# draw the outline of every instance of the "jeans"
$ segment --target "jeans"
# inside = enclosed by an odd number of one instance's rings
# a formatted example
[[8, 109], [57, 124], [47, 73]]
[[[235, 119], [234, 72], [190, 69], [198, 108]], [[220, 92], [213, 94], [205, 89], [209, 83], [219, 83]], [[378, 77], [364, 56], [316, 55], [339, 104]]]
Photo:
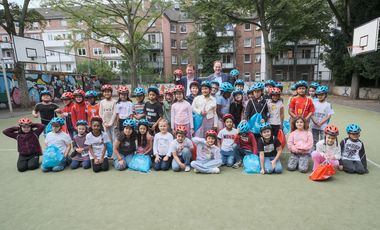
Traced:
[[37, 154], [32, 154], [34, 155], [27, 156], [19, 155], [19, 157], [17, 163], [17, 168], [19, 172], [24, 172], [24, 171], [37, 169], [39, 166], [39, 155]]
[[253, 154], [252, 151], [245, 149], [240, 148], [242, 147], [237, 146], [233, 149], [235, 149], [235, 156], [236, 162], [242, 162], [242, 158], [246, 155]]
[[367, 171], [363, 165], [361, 161], [360, 161], [342, 160], [343, 170], [344, 171], [348, 173], [352, 173], [365, 174]]
[[213, 160], [205, 160], [201, 161], [199, 160], [193, 161], [191, 162], [191, 166], [195, 169], [196, 169], [201, 173], [212, 173], [213, 171], [213, 169], [220, 167], [222, 164], [222, 160], [220, 159], [215, 159]]
[[[184, 148], [182, 151], [181, 157], [180, 155], [179, 157], [180, 161], [186, 165], [186, 166], [190, 166], [190, 162], [192, 157], [192, 154], [189, 148]], [[181, 171], [180, 165], [173, 159], [172, 162], [172, 167], [173, 171], [177, 172]]]
[[324, 130], [312, 129], [313, 139], [313, 146], [314, 148], [312, 149], [316, 149], [316, 143], [321, 140], [324, 139]]
[[290, 156], [288, 160], [288, 170], [291, 171], [295, 171], [297, 168], [298, 166], [298, 170], [303, 173], [306, 173], [308, 170], [309, 158], [309, 154], [302, 154], [290, 153]]
[[[153, 165], [154, 170], [158, 171], [163, 170], [161, 171], [166, 171], [170, 168], [171, 162], [172, 160], [170, 156], [167, 161], [165, 161], [162, 159], [166, 156], [161, 156], [161, 158], [159, 162], [158, 163], [154, 162]], [[153, 159], [155, 159], [154, 157]]]
[[114, 166], [116, 170], [121, 171], [122, 171], [128, 168], [128, 166], [132, 160], [134, 154], [129, 154], [125, 156], [123, 155], [121, 155], [122, 158], [124, 162], [124, 165], [120, 165], [118, 159], [114, 159]]
[[70, 165], [70, 168], [74, 170], [75, 169], [79, 168], [81, 166], [84, 168], [82, 169], [87, 169], [91, 168], [91, 162], [88, 158], [88, 160], [81, 161], [73, 160], [72, 161]]
[[276, 158], [274, 157], [265, 157], [264, 160], [264, 169], [266, 174], [277, 173], [277, 174], [282, 172], [282, 167], [281, 163], [279, 159], [276, 161], [275, 168], [272, 167], [272, 165], [271, 161]]
[[222, 165], [226, 165], [227, 167], [231, 167], [235, 162], [235, 155], [234, 150], [230, 151], [224, 151], [222, 150], [220, 151], [222, 160]]

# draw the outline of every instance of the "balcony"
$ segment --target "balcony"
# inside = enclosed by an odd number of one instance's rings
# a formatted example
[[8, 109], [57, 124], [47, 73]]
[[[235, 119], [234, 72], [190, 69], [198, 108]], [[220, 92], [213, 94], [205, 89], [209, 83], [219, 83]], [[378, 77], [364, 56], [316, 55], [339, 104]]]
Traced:
[[161, 50], [162, 48], [162, 43], [160, 42], [156, 42], [154, 43], [150, 43], [147, 48], [147, 49], [154, 50]]
[[217, 37], [234, 37], [234, 31], [232, 30], [228, 30], [223, 32], [218, 32], [216, 33]]
[[118, 53], [103, 53], [101, 56], [107, 59], [107, 58], [114, 59], [121, 59], [122, 54], [120, 52]]
[[44, 40], [44, 43], [45, 47], [49, 48], [50, 47], [65, 47], [69, 44], [69, 40]]
[[234, 68], [234, 63], [223, 63], [223, 66], [221, 66], [225, 69], [230, 69]]
[[148, 62], [150, 61], [146, 62], [146, 66], [149, 68], [158, 69], [163, 68], [163, 62], [157, 62], [159, 61], [153, 62]]
[[70, 55], [60, 54], [60, 56], [57, 54], [53, 56], [46, 56], [47, 62], [50, 63], [67, 63], [67, 62], [71, 63], [75, 63], [75, 57]]
[[12, 49], [12, 44], [10, 43], [0, 43], [1, 49]]
[[219, 48], [219, 53], [234, 53], [235, 51], [234, 47], [232, 46], [223, 46]]
[[[297, 61], [297, 65], [317, 65], [319, 60], [317, 59], [319, 58], [298, 58]], [[274, 59], [273, 61], [273, 65], [293, 65], [294, 63], [294, 59], [282, 58], [278, 59]]]

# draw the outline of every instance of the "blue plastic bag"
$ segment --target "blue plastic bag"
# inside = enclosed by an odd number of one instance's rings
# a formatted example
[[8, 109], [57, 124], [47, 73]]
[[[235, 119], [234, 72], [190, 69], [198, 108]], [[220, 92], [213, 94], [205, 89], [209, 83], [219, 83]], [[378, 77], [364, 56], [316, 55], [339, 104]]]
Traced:
[[52, 131], [52, 122], [50, 121], [46, 127], [45, 127], [44, 132], [45, 138], [46, 136], [46, 135]]
[[150, 171], [151, 165], [151, 160], [150, 156], [141, 154], [135, 154], [132, 159], [129, 165], [128, 164], [129, 169], [136, 171], [144, 172], [146, 173]]
[[261, 168], [260, 165], [260, 161], [258, 156], [254, 154], [248, 154], [250, 155], [246, 155], [243, 160], [243, 167], [244, 165], [243, 171], [248, 174], [256, 174], [260, 173]]
[[194, 112], [192, 112], [193, 117], [194, 131], [195, 132], [201, 127], [203, 120], [203, 116], [201, 114]]
[[254, 134], [260, 134], [260, 127], [261, 121], [263, 118], [261, 114], [259, 113], [254, 114], [249, 120], [248, 123], [250, 127], [251, 132]]
[[290, 123], [289, 121], [283, 121], [283, 131], [286, 136], [290, 131], [291, 130]]
[[110, 158], [111, 156], [112, 158], [113, 152], [113, 146], [111, 142], [107, 142], [106, 145], [107, 156]]
[[49, 168], [61, 165], [64, 161], [64, 156], [61, 152], [59, 148], [55, 146], [49, 146], [44, 150], [43, 154], [42, 167], [45, 168]]

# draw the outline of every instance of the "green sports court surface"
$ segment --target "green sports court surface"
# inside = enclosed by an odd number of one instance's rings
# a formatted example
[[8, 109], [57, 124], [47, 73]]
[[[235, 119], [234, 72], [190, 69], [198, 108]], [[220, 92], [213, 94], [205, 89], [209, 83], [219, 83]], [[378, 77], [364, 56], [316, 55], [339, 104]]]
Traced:
[[[37, 229], [187, 229], [333, 229], [380, 229], [380, 150], [380, 113], [372, 112], [334, 104], [335, 114], [331, 121], [341, 129], [340, 141], [346, 135], [344, 129], [349, 122], [357, 122], [363, 129], [361, 137], [365, 145], [367, 156], [373, 163], [369, 163], [369, 175], [350, 175], [340, 171], [328, 182], [313, 182], [308, 179], [306, 174], [285, 171], [280, 175], [246, 175], [240, 170], [222, 168], [221, 175], [202, 175], [193, 173], [153, 172], [146, 174], [128, 171], [118, 172], [111, 167], [111, 171], [96, 174], [89, 170], [67, 170], [57, 173], [43, 173], [39, 170], [22, 173], [16, 171], [17, 154], [15, 141], [4, 136], [0, 136], [0, 230]], [[0, 120], [0, 130], [14, 124], [18, 118]], [[287, 153], [282, 156], [283, 167], [286, 165]]]

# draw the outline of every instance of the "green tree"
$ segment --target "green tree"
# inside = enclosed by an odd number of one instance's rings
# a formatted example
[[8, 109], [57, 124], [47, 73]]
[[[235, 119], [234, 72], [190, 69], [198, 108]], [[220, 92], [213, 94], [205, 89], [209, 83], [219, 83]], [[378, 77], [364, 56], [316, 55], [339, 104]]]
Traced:
[[[3, 9], [0, 10], [0, 26], [7, 32], [9, 36], [17, 35], [18, 36], [24, 37], [25, 30], [31, 27], [34, 22], [38, 22], [41, 27], [45, 26], [44, 25], [43, 16], [33, 9], [29, 9], [30, 0], [24, 0], [22, 7], [15, 3], [9, 3], [8, 0], [2, 0], [1, 5]], [[23, 63], [17, 62], [14, 68], [14, 74], [19, 86], [21, 94], [21, 108], [29, 108], [31, 104], [28, 93], [28, 89], [25, 76], [25, 67]], [[16, 23], [18, 23], [18, 28], [16, 27]]]
[[[91, 1], [87, 0], [82, 1], [72, 0], [46, 0], [45, 3], [67, 14], [76, 33], [82, 33], [93, 34], [90, 39], [118, 48], [126, 59], [126, 61], [129, 65], [131, 79], [131, 83], [133, 88], [137, 86], [137, 73], [138, 61], [141, 51], [145, 49], [147, 44], [144, 36], [148, 31], [151, 26], [157, 19], [161, 17], [163, 13], [170, 5], [170, 3], [162, 0], [152, 0], [148, 2], [143, 0], [132, 0], [128, 1], [120, 0], [95, 0]], [[78, 24], [84, 24], [79, 29]]]
[[327, 65], [332, 71], [334, 79], [339, 83], [351, 83], [351, 99], [358, 99], [360, 77], [373, 79], [379, 77], [379, 73], [377, 71], [380, 65], [380, 61], [378, 52], [370, 54], [366, 54], [350, 58], [349, 54], [347, 50], [347, 46], [352, 45], [354, 28], [380, 16], [380, 1], [348, 0], [339, 0], [337, 1], [327, 0], [330, 7], [340, 28], [335, 30], [329, 40], [329, 48], [326, 55], [324, 57]]
[[87, 60], [77, 63], [77, 72], [80, 73], [88, 73], [89, 68], [90, 70], [91, 75], [95, 75], [100, 79], [105, 82], [108, 82], [115, 79], [116, 78], [116, 74], [112, 69], [112, 68], [105, 60], [101, 59], [99, 60], [93, 60], [89, 61]]

